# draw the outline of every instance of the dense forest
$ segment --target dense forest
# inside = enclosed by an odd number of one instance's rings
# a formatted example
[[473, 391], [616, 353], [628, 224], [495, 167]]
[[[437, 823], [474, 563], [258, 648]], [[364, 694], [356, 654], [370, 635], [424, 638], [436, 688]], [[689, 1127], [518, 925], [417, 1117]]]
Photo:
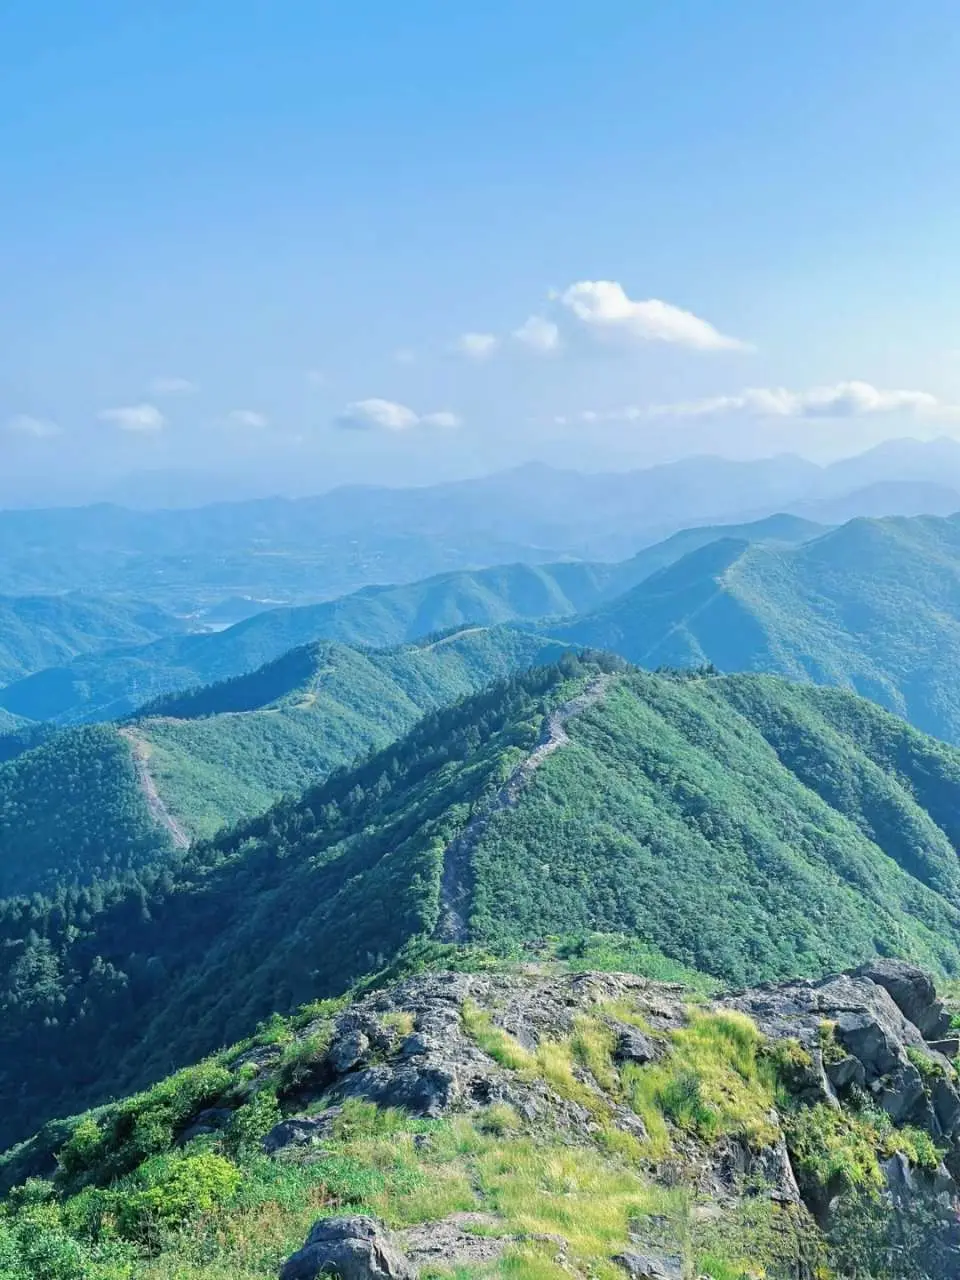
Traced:
[[171, 853], [171, 837], [153, 818], [138, 781], [130, 745], [110, 726], [89, 726], [62, 733], [0, 765], [0, 897], [26, 894], [101, 878], [106, 880], [165, 858]]
[[[470, 824], [466, 862], [468, 935], [493, 951], [508, 954], [545, 935], [592, 929], [632, 933], [683, 963], [736, 983], [837, 968], [875, 952], [907, 955], [943, 972], [960, 972], [960, 877], [953, 848], [960, 805], [960, 754], [850, 694], [789, 686], [776, 678], [648, 675], [623, 669], [618, 659], [568, 657], [552, 667], [532, 669], [427, 717], [399, 742], [210, 841], [200, 842], [178, 862], [40, 898], [6, 902], [0, 912], [4, 1062], [0, 1100], [19, 1099], [0, 1140], [11, 1140], [55, 1113], [143, 1083], [246, 1032], [258, 1018], [343, 988], [387, 964], [411, 940], [432, 936], [441, 920], [446, 852]], [[551, 712], [590, 688], [603, 695], [568, 718], [562, 748], [536, 758], [540, 768], [514, 772], [535, 750]]]
[[626, 593], [575, 620], [547, 624], [548, 633], [576, 645], [589, 645], [613, 651], [644, 667], [714, 663], [723, 671], [772, 671], [794, 679], [847, 687], [902, 715], [924, 731], [960, 743], [960, 692], [953, 674], [960, 659], [960, 519], [916, 518], [857, 520], [793, 548], [728, 537], [708, 544], [650, 577]]

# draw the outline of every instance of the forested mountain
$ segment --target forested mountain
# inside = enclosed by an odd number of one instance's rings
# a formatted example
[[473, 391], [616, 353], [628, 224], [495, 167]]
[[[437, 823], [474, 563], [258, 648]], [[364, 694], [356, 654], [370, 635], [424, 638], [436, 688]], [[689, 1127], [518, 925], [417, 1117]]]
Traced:
[[20, 717], [14, 715], [0, 707], [0, 737], [16, 731], [23, 727], [25, 721]]
[[165, 857], [172, 849], [170, 834], [155, 820], [139, 782], [130, 747], [112, 726], [88, 726], [62, 733], [0, 765], [0, 896], [26, 894], [76, 882], [86, 883], [94, 876], [110, 878]]
[[472, 941], [501, 952], [552, 933], [597, 929], [633, 934], [681, 961], [735, 982], [821, 972], [881, 952], [911, 956], [941, 971], [960, 972], [960, 871], [954, 850], [960, 836], [960, 754], [851, 694], [752, 676], [667, 678], [624, 669], [617, 659], [568, 657], [555, 666], [532, 669], [429, 716], [393, 746], [185, 854], [181, 860], [130, 879], [57, 894], [55, 902], [8, 901], [0, 911], [4, 1045], [0, 1142], [30, 1131], [45, 1117], [141, 1084], [246, 1032], [260, 1017], [342, 989], [361, 975], [379, 969], [418, 936]]
[[[156, 696], [198, 684], [208, 684], [248, 672], [306, 642], [327, 638], [352, 645], [379, 646], [405, 644], [437, 631], [467, 625], [491, 626], [501, 623], [575, 614], [628, 590], [656, 570], [732, 530], [713, 525], [684, 531], [622, 563], [565, 562], [537, 566], [515, 564], [468, 572], [446, 574], [405, 585], [367, 588], [348, 596], [320, 604], [271, 610], [247, 619], [219, 633], [168, 638], [139, 648], [128, 648], [54, 667], [0, 692], [0, 706], [32, 719], [72, 723], [123, 716]], [[796, 544], [823, 530], [799, 518], [780, 515], [734, 528], [731, 532], [748, 540]]]
[[185, 623], [163, 609], [135, 600], [117, 600], [71, 593], [58, 595], [15, 597], [0, 597], [0, 686], [41, 669], [61, 664], [79, 654], [96, 653], [125, 644], [143, 644], [162, 636], [184, 631]]
[[563, 647], [554, 642], [506, 629], [471, 629], [418, 645], [363, 653], [340, 644], [316, 643], [293, 651], [248, 676], [159, 701], [123, 731], [144, 746], [150, 774], [167, 809], [190, 836], [209, 836], [225, 824], [260, 813], [282, 794], [294, 793], [369, 750], [382, 748], [410, 729], [423, 714], [476, 691], [493, 679], [556, 657]]
[[555, 657], [563, 646], [515, 631], [475, 629], [404, 648], [362, 653], [337, 644], [317, 644], [298, 649], [250, 675], [168, 699], [148, 709], [149, 714], [122, 725], [108, 724], [62, 729], [34, 723], [0, 738], [0, 898], [113, 877], [152, 861], [165, 862], [194, 836], [211, 835], [225, 825], [261, 812], [282, 794], [296, 792], [369, 750], [382, 748], [410, 729], [423, 714], [476, 690], [492, 679]]
[[765, 671], [851, 688], [904, 716], [924, 731], [960, 743], [960, 689], [955, 676], [960, 656], [960, 516], [856, 520], [794, 548], [719, 540], [691, 554], [620, 597], [573, 621], [550, 626], [550, 633], [575, 645], [589, 645], [614, 651], [643, 666], [713, 663], [723, 670]]

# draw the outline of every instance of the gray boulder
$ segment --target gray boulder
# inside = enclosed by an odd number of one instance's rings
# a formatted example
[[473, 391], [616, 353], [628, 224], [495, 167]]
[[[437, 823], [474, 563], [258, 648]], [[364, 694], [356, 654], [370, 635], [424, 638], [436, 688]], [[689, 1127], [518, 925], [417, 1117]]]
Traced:
[[628, 1026], [618, 1029], [615, 1057], [618, 1062], [631, 1062], [641, 1065], [654, 1061], [656, 1057], [655, 1047], [651, 1039], [638, 1029]]
[[877, 1081], [873, 1087], [874, 1093], [882, 1107], [896, 1124], [904, 1124], [914, 1117], [925, 1100], [923, 1082], [919, 1072], [911, 1062], [900, 1063], [889, 1076]]
[[311, 1116], [296, 1116], [285, 1119], [274, 1126], [262, 1139], [262, 1148], [265, 1154], [274, 1155], [289, 1148], [300, 1148], [314, 1146], [331, 1135], [335, 1119], [340, 1115], [342, 1107], [331, 1107], [324, 1112]]
[[917, 1028], [925, 1039], [938, 1039], [946, 1035], [950, 1025], [950, 1019], [937, 995], [933, 979], [922, 970], [906, 962], [888, 958], [878, 958], [862, 965], [855, 971], [857, 976], [866, 977], [886, 990], [905, 1017]]
[[381, 1224], [372, 1218], [356, 1215], [320, 1219], [313, 1226], [303, 1248], [289, 1258], [280, 1270], [280, 1280], [316, 1280], [321, 1276], [337, 1276], [341, 1280], [416, 1280], [417, 1270], [397, 1247], [392, 1237]]
[[334, 1039], [328, 1050], [327, 1063], [337, 1075], [345, 1074], [359, 1067], [365, 1060], [370, 1047], [369, 1039], [363, 1031], [358, 1029], [351, 1029]]
[[613, 1261], [623, 1268], [632, 1280], [683, 1280], [683, 1271], [682, 1258], [657, 1254], [631, 1252], [614, 1255]]
[[200, 1111], [194, 1118], [192, 1122], [179, 1136], [177, 1140], [180, 1145], [185, 1145], [198, 1136], [207, 1135], [218, 1132], [226, 1127], [230, 1122], [234, 1113], [231, 1108], [212, 1107]]
[[865, 1070], [858, 1058], [849, 1055], [838, 1061], [825, 1064], [825, 1072], [832, 1086], [836, 1089], [841, 1091], [852, 1086], [863, 1088], [865, 1081]]
[[931, 1091], [931, 1103], [941, 1132], [949, 1137], [954, 1137], [960, 1127], [960, 1098], [955, 1087], [942, 1077], [936, 1083]]

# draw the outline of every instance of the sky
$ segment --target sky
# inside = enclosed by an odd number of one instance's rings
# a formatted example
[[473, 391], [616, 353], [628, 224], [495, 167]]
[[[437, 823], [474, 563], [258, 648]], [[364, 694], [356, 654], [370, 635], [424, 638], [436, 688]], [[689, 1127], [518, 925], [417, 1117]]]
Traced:
[[557, 0], [268, 2], [7, 0], [0, 21], [0, 503], [35, 503], [130, 497], [171, 484], [200, 497], [320, 491], [345, 482], [420, 484], [539, 460], [588, 470], [641, 466], [704, 451], [742, 458], [793, 451], [818, 460], [851, 454], [887, 437], [960, 435], [960, 17], [954, 0], [808, 0], [788, 5], [759, 0]]

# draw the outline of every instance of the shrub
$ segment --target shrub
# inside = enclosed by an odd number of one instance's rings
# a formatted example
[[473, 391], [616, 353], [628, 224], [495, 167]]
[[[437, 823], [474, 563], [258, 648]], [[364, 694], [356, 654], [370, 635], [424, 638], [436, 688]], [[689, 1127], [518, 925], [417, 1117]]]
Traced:
[[90, 1114], [80, 1119], [58, 1155], [61, 1182], [68, 1190], [76, 1189], [88, 1182], [104, 1184], [129, 1172], [143, 1160], [170, 1150], [176, 1135], [202, 1107], [214, 1101], [233, 1084], [231, 1073], [220, 1063], [210, 1060], [183, 1070], [105, 1113], [101, 1124]]
[[836, 1023], [825, 1019], [818, 1026], [818, 1039], [823, 1058], [824, 1064], [829, 1065], [836, 1064], [844, 1060], [848, 1055], [836, 1038]]
[[129, 1189], [118, 1188], [116, 1199], [116, 1219], [119, 1233], [126, 1238], [154, 1243], [163, 1232], [182, 1227], [191, 1220], [208, 1214], [230, 1199], [239, 1189], [241, 1173], [232, 1162], [210, 1151], [195, 1155], [157, 1157], [146, 1162], [131, 1179]]
[[500, 1136], [515, 1132], [521, 1128], [521, 1123], [519, 1115], [513, 1107], [507, 1103], [499, 1102], [492, 1104], [483, 1110], [477, 1119], [477, 1127], [483, 1132], [494, 1134]]
[[73, 1178], [81, 1175], [95, 1166], [102, 1156], [103, 1148], [103, 1134], [97, 1121], [91, 1115], [86, 1115], [78, 1121], [69, 1138], [58, 1154], [58, 1164], [64, 1175]]
[[228, 1126], [226, 1136], [226, 1146], [231, 1153], [242, 1155], [257, 1151], [263, 1138], [281, 1119], [281, 1112], [276, 1095], [272, 1090], [262, 1089], [250, 1101], [235, 1112]]
[[773, 1042], [762, 1050], [772, 1065], [780, 1084], [790, 1093], [798, 1092], [809, 1080], [813, 1065], [812, 1057], [794, 1037]]
[[794, 1168], [802, 1184], [809, 1190], [819, 1193], [831, 1193], [845, 1189], [874, 1192], [879, 1189], [883, 1181], [877, 1155], [877, 1133], [865, 1123], [847, 1112], [837, 1111], [822, 1103], [803, 1108], [785, 1119], [786, 1135]]
[[332, 1027], [328, 1024], [321, 1027], [305, 1038], [292, 1040], [285, 1045], [278, 1068], [277, 1075], [278, 1088], [281, 1094], [301, 1088], [310, 1078], [316, 1068], [325, 1056], [331, 1040]]

